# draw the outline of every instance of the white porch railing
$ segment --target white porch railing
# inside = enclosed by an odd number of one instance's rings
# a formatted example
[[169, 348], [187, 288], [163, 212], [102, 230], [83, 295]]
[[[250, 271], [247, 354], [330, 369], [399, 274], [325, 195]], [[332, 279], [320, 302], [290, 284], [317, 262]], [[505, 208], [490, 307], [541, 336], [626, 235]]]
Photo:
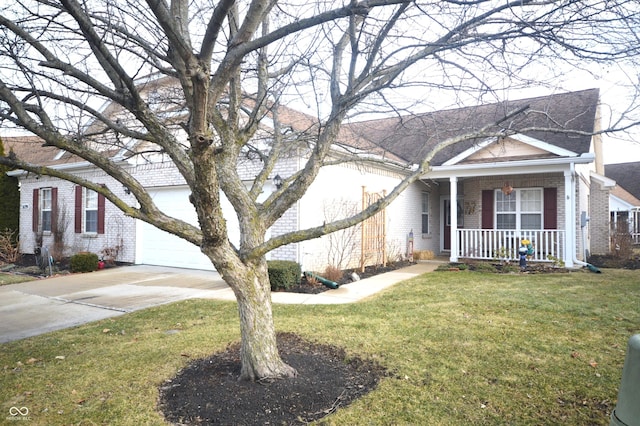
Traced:
[[502, 230], [480, 229], [458, 229], [458, 257], [478, 259], [499, 259], [504, 258], [512, 260], [519, 259], [518, 251], [521, 239], [528, 239], [533, 246], [534, 252], [529, 261], [551, 261], [557, 259], [564, 259], [565, 250], [564, 245], [564, 237], [565, 231], [561, 230]]

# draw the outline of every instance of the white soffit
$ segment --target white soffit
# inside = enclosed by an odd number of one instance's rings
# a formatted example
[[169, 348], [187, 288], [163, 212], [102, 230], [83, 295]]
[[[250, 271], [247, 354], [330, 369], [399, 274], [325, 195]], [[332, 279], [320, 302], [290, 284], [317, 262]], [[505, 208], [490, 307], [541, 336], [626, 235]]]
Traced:
[[614, 188], [616, 185], [616, 181], [612, 179], [605, 176], [599, 174], [593, 171], [590, 171], [590, 177], [598, 181], [604, 186], [610, 188]]

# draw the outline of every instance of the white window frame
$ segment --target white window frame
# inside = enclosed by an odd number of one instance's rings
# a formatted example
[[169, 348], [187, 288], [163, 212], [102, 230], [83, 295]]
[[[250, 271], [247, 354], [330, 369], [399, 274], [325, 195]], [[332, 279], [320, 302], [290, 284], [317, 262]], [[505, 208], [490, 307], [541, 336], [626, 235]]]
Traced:
[[[39, 193], [39, 227], [41, 232], [48, 233], [52, 232], [53, 222], [53, 192], [51, 186], [46, 188], [40, 188]], [[45, 213], [48, 213], [48, 221], [44, 220]], [[45, 226], [45, 222], [48, 226], [48, 230]]]
[[[83, 232], [87, 234], [97, 234], [98, 228], [98, 193], [94, 191], [87, 188], [83, 188], [82, 201], [82, 212], [83, 218], [82, 222]], [[88, 213], [91, 213], [94, 212], [94, 221], [92, 221], [93, 227], [95, 229], [89, 229], [89, 217]]]
[[[498, 207], [501, 200], [498, 200], [505, 195], [500, 189], [495, 190], [494, 205], [494, 229], [517, 230], [539, 230], [543, 229], [544, 223], [544, 193], [543, 188], [518, 188], [513, 190], [509, 196], [515, 196], [515, 210], [506, 210], [500, 211]], [[539, 210], [529, 210], [523, 205], [522, 194], [527, 191], [534, 191], [539, 194]], [[537, 228], [522, 228], [522, 216], [526, 214], [539, 214], [540, 218], [540, 226]], [[515, 215], [515, 228], [498, 228], [499, 221], [498, 219], [500, 215]]]
[[[421, 195], [421, 230], [423, 235], [429, 235], [431, 230], [430, 221], [430, 194], [427, 192], [422, 192]], [[427, 228], [425, 232], [425, 230], [425, 223]]]

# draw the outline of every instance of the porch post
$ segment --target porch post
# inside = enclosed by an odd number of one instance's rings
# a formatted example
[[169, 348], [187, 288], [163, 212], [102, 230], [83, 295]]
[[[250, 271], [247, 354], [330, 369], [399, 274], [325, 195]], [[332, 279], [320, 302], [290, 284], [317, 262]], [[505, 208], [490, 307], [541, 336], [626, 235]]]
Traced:
[[450, 231], [451, 229], [450, 236], [451, 241], [450, 244], [450, 262], [458, 262], [458, 256], [457, 219], [457, 177], [453, 176], [450, 179]]
[[575, 192], [573, 184], [573, 168], [570, 170], [565, 170], [564, 175], [565, 205], [565, 231], [564, 254], [564, 258], [565, 266], [569, 268], [573, 268], [573, 259], [575, 256], [575, 251], [578, 243], [575, 237], [576, 233], [576, 214], [575, 216], [576, 207]]

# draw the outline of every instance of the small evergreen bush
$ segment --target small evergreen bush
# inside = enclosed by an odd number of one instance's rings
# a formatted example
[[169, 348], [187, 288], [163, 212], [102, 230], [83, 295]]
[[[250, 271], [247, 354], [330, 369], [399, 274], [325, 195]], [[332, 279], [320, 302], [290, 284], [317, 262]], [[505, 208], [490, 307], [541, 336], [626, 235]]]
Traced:
[[497, 269], [491, 264], [487, 262], [479, 262], [475, 264], [474, 269], [477, 272], [486, 272], [493, 273], [497, 272]]
[[275, 260], [273, 261], [268, 261], [268, 272], [272, 291], [280, 290], [281, 289], [286, 290], [300, 283], [301, 277], [301, 265], [293, 261]]
[[502, 268], [501, 272], [504, 273], [515, 273], [520, 272], [520, 270], [519, 266], [510, 264], [506, 264], [502, 266]]
[[[0, 166], [0, 200], [3, 200], [0, 204], [0, 230], [4, 230], [15, 231], [15, 237], [14, 242], [16, 242], [18, 233], [19, 225], [20, 191], [19, 191], [18, 178], [5, 175], [11, 168], [4, 166]], [[5, 156], [4, 145], [0, 138], [0, 156]]]
[[94, 253], [86, 252], [80, 252], [73, 255], [70, 260], [70, 268], [72, 272], [90, 272], [98, 270], [98, 255]]

